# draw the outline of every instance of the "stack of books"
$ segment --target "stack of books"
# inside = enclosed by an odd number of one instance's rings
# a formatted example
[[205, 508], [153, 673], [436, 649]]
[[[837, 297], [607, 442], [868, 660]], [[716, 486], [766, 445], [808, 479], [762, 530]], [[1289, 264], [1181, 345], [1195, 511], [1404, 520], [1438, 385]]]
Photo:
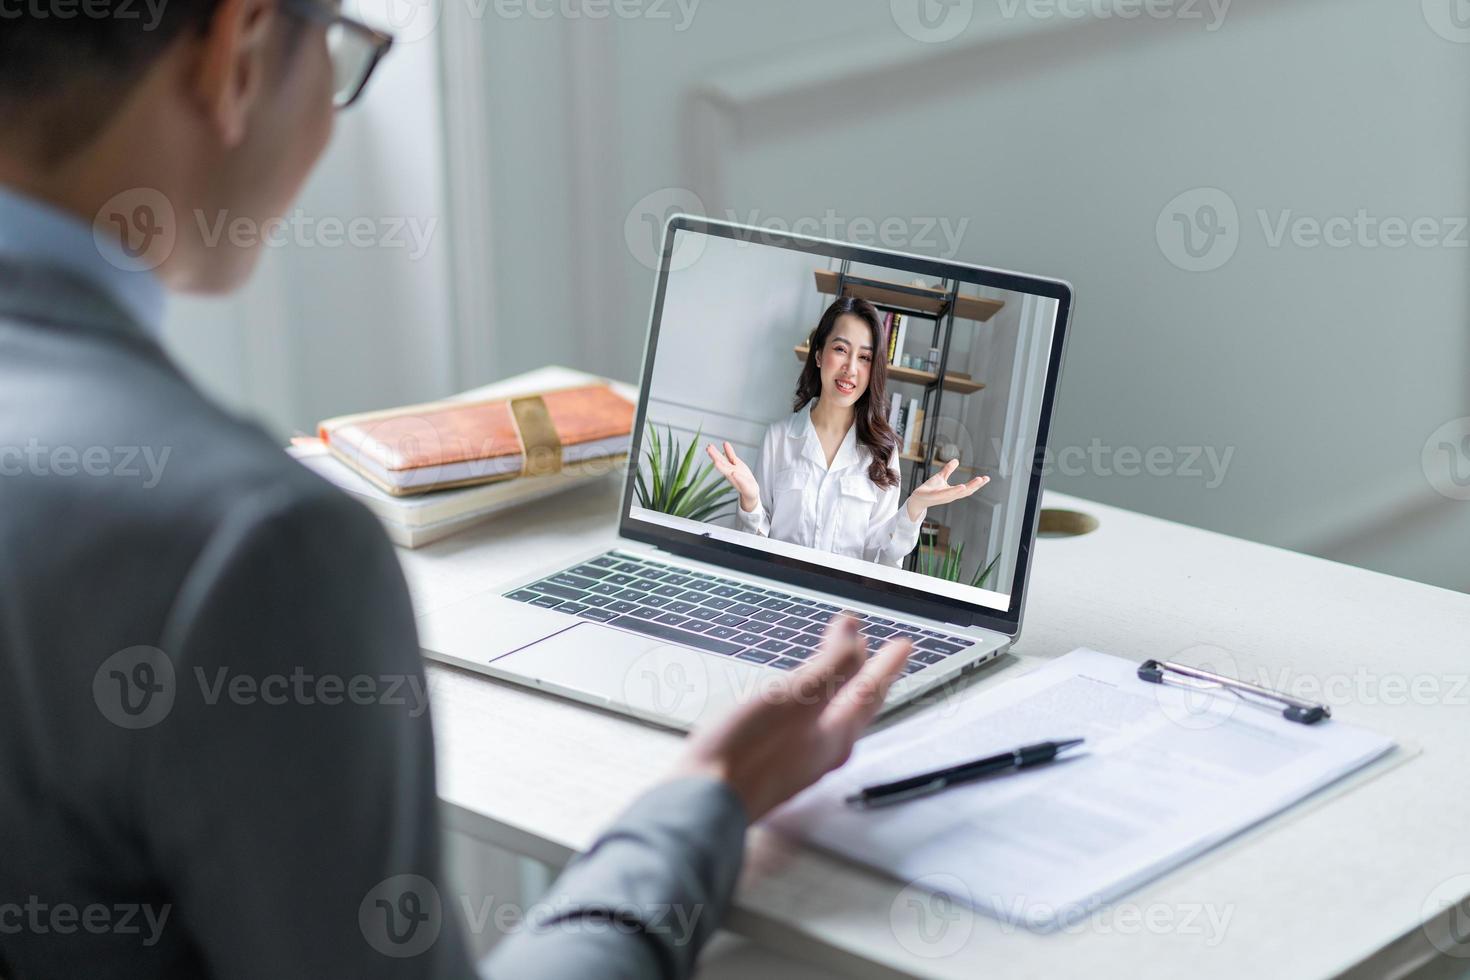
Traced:
[[912, 398], [905, 405], [901, 394], [895, 392], [891, 397], [888, 418], [889, 424], [899, 436], [900, 454], [923, 458], [923, 425], [925, 413], [917, 398]]
[[637, 389], [566, 368], [549, 367], [457, 395], [443, 402], [331, 419], [320, 424], [317, 438], [297, 438], [288, 451], [302, 463], [367, 506], [379, 517], [393, 542], [413, 549], [462, 530], [492, 515], [625, 470]]

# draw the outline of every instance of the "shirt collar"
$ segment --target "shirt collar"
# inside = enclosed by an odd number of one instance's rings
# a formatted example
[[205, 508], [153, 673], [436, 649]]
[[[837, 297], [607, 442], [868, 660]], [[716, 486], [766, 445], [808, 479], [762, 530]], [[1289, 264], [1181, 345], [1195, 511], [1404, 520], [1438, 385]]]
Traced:
[[795, 414], [788, 430], [789, 437], [802, 441], [802, 452], [823, 470], [836, 471], [861, 462], [857, 448], [856, 423], [850, 425], [829, 467], [822, 446], [811, 419], [811, 411], [815, 403], [815, 399]]
[[165, 291], [157, 276], [150, 270], [137, 268], [136, 261], [128, 258], [117, 243], [105, 236], [96, 235], [86, 222], [74, 215], [0, 185], [0, 256], [25, 260], [60, 268], [84, 279], [100, 289], [155, 339], [160, 335], [166, 303]]

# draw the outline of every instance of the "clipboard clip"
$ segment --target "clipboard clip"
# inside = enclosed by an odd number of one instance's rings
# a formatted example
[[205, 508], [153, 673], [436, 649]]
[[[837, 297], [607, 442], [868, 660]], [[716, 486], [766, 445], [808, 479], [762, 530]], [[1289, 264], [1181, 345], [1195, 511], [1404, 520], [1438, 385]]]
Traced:
[[1331, 717], [1330, 707], [1324, 704], [1313, 704], [1249, 682], [1228, 677], [1198, 668], [1172, 662], [1149, 659], [1140, 664], [1136, 673], [1141, 680], [1157, 684], [1171, 683], [1196, 690], [1217, 690], [1232, 694], [1247, 702], [1281, 708], [1282, 716], [1287, 720], [1309, 725]]

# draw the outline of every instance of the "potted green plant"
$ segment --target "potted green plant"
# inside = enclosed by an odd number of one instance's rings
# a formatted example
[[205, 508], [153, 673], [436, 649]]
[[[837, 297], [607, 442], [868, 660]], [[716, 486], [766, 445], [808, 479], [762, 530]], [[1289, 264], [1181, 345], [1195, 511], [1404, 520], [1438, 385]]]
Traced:
[[[962, 581], [963, 550], [965, 542], [960, 542], [953, 548], [941, 553], [935, 545], [935, 537], [930, 534], [927, 548], [921, 548], [916, 570], [923, 574], [949, 581], [957, 582]], [[978, 568], [968, 584], [973, 587], [983, 587], [995, 570], [1000, 557], [998, 552], [983, 568]]]
[[666, 437], [661, 439], [656, 427], [650, 425], [644, 458], [650, 477], [646, 482], [641, 468], [635, 476], [635, 490], [639, 504], [646, 509], [704, 523], [718, 516], [736, 500], [735, 492], [709, 461], [695, 470], [694, 463], [700, 443], [700, 431], [686, 451], [673, 436], [671, 427], [666, 426]]

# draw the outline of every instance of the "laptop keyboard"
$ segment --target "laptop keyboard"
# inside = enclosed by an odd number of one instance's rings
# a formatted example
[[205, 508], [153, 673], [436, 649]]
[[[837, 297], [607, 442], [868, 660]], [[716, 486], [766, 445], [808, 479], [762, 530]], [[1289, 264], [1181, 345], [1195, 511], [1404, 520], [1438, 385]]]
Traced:
[[[641, 558], [610, 552], [508, 593], [509, 598], [552, 609], [662, 640], [780, 670], [796, 669], [817, 650], [826, 625], [840, 607], [783, 592]], [[883, 617], [850, 611], [862, 624], [861, 630], [873, 645], [901, 635], [909, 638], [915, 647], [903, 672], [910, 675], [974, 645], [971, 639]]]

